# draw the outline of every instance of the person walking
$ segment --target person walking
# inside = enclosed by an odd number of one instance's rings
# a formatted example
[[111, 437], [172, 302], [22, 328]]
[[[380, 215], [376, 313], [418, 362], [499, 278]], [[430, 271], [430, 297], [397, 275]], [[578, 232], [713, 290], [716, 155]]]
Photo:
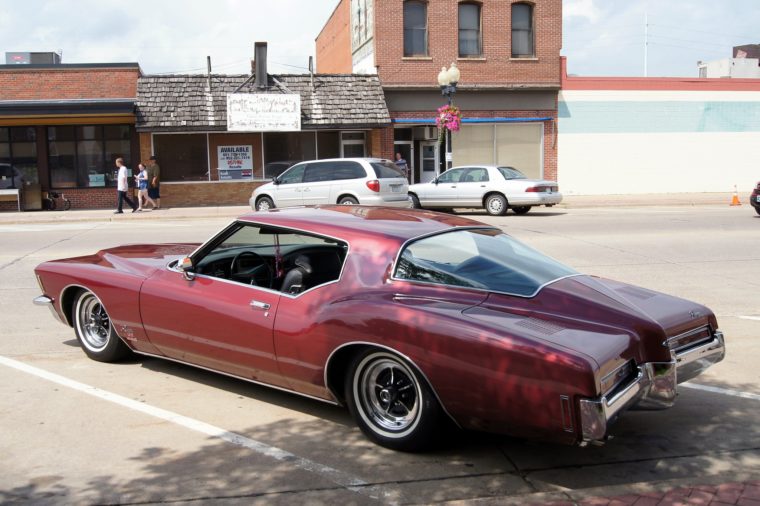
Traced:
[[128, 172], [127, 168], [124, 164], [122, 158], [116, 158], [115, 163], [118, 168], [117, 183], [118, 200], [117, 209], [114, 214], [123, 214], [123, 201], [126, 201], [132, 208], [133, 213], [137, 211], [137, 205], [128, 197]]
[[135, 176], [138, 188], [138, 211], [143, 211], [143, 199], [146, 207], [148, 203], [151, 203], [153, 209], [156, 209], [156, 203], [148, 194], [148, 188], [149, 184], [148, 179], [148, 173], [145, 166], [141, 162], [138, 166], [139, 174]]
[[153, 199], [155, 201], [154, 210], [160, 209], [160, 167], [157, 162], [157, 157], [153, 154], [149, 159], [149, 165], [150, 169], [148, 173], [148, 177], [149, 185], [147, 194], [149, 198]]

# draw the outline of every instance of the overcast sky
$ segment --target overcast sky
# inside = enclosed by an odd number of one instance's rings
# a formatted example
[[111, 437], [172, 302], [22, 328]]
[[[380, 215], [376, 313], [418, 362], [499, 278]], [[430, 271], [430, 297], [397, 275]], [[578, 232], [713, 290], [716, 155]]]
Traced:
[[[307, 72], [308, 56], [314, 54], [314, 40], [339, 0], [128, 0], [0, 0], [0, 57], [3, 64], [5, 51], [61, 51], [64, 63], [113, 62], [138, 62], [145, 73], [205, 73], [207, 55], [211, 55], [213, 71], [220, 73], [249, 73], [254, 41], [269, 42], [269, 69], [271, 73]], [[707, 61], [730, 57], [732, 46], [760, 42], [760, 0], [564, 0], [563, 55], [568, 56], [568, 72], [580, 75], [640, 76], [644, 74], [645, 12], [649, 23], [648, 76], [697, 76], [697, 60]]]

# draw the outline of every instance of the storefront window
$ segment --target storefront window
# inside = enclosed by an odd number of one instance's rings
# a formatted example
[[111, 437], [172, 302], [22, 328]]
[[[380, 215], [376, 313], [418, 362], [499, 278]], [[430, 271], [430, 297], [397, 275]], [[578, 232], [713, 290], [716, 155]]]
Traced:
[[365, 156], [365, 136], [364, 132], [341, 132], [341, 145], [342, 157], [348, 158], [363, 157]]
[[123, 158], [127, 167], [134, 170], [130, 163], [131, 141], [131, 131], [128, 125], [87, 125], [78, 127], [66, 126], [48, 127], [48, 146], [51, 186], [55, 188], [76, 187], [100, 187], [116, 185], [116, 177], [115, 158]]
[[338, 158], [340, 157], [340, 141], [339, 132], [335, 131], [320, 132], [317, 133], [317, 155], [319, 159]]
[[264, 179], [270, 179], [294, 164], [304, 160], [312, 160], [317, 158], [315, 132], [267, 132], [263, 134], [264, 152]]
[[23, 174], [24, 182], [28, 184], [38, 184], [37, 163], [36, 127], [18, 127], [0, 128], [0, 162], [9, 163], [13, 165]]
[[209, 181], [207, 134], [155, 134], [153, 138], [154, 148], [161, 171], [161, 181], [166, 182], [199, 181]]

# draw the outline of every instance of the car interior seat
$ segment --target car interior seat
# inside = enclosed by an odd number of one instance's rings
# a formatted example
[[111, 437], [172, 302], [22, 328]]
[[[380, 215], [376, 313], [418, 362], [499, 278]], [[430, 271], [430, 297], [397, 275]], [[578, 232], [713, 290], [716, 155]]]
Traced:
[[296, 294], [303, 291], [312, 273], [312, 267], [309, 258], [305, 255], [298, 255], [294, 262], [294, 267], [285, 274], [280, 291], [284, 293], [292, 294]]

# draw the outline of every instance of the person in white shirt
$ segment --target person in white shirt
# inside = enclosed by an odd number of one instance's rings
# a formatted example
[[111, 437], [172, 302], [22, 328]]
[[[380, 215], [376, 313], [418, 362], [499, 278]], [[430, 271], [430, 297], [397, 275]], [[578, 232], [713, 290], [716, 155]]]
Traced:
[[117, 209], [113, 214], [122, 214], [123, 203], [124, 199], [132, 208], [133, 213], [137, 211], [137, 205], [132, 201], [128, 195], [128, 173], [127, 168], [124, 164], [122, 158], [116, 158], [115, 163], [118, 168], [117, 183], [118, 200]]

